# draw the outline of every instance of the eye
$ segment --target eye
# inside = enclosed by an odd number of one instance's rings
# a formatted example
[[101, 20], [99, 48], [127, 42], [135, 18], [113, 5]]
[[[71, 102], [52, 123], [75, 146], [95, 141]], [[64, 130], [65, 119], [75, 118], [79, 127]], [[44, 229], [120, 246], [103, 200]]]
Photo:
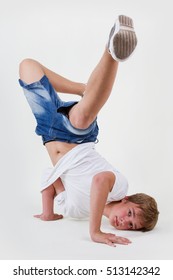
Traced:
[[129, 218], [132, 214], [132, 212], [129, 208], [128, 214]]

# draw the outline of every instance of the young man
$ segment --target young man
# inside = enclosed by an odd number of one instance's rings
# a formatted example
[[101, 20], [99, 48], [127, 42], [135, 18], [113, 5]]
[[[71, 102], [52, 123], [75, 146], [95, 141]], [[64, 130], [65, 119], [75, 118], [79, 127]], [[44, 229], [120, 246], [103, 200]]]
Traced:
[[[124, 176], [95, 151], [95, 144], [98, 134], [97, 115], [109, 97], [115, 80], [119, 61], [124, 61], [132, 54], [137, 44], [137, 40], [132, 19], [126, 16], [119, 16], [111, 30], [108, 42], [105, 50], [101, 59], [89, 78], [87, 85], [80, 83], [73, 82], [53, 72], [34, 60], [28, 59], [23, 60], [20, 65], [20, 83], [37, 122], [36, 133], [41, 136], [44, 144], [48, 152], [54, 167], [48, 170], [44, 176], [42, 183], [42, 194], [43, 210], [42, 214], [34, 216], [43, 220], [58, 220], [64, 216], [54, 213], [54, 199], [56, 198], [58, 204], [63, 210], [63, 215], [77, 218], [90, 217], [90, 231], [91, 239], [96, 242], [105, 243], [112, 246], [116, 243], [123, 244], [129, 244], [130, 240], [108, 233], [101, 232], [101, 223], [102, 215], [108, 217], [111, 225], [118, 229], [145, 230], [149, 230], [153, 228], [157, 222], [158, 214], [157, 205], [154, 199], [147, 195], [143, 194], [137, 194], [132, 196], [126, 197], [128, 187], [128, 183]], [[78, 102], [63, 102], [55, 92], [59, 92], [79, 95], [83, 98]]]

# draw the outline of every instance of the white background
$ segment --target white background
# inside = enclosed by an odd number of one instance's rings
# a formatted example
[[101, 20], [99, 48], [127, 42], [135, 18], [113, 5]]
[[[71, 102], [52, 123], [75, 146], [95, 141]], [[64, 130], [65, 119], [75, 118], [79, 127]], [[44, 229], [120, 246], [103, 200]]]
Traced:
[[[1, 174], [0, 217], [0, 259], [172, 259], [173, 242], [173, 205], [172, 200], [173, 190], [172, 181], [173, 151], [172, 147], [173, 139], [172, 80], [172, 19], [171, 1], [107, 0], [89, 0], [85, 1], [75, 0], [14, 0], [0, 0], [0, 37], [1, 41], [0, 58], [0, 71], [1, 83], [0, 104], [1, 150], [0, 154]], [[119, 235], [129, 237], [133, 243], [128, 246], [119, 246], [112, 248], [102, 244], [91, 243], [88, 232], [88, 221], [75, 221], [66, 219], [55, 222], [44, 222], [34, 219], [32, 215], [41, 212], [41, 196], [39, 190], [40, 180], [42, 169], [50, 165], [50, 161], [40, 138], [34, 134], [35, 122], [28, 105], [18, 84], [18, 65], [23, 58], [30, 57], [36, 59], [46, 66], [72, 80], [86, 82], [90, 73], [98, 61], [104, 49], [110, 29], [117, 14], [126, 14], [131, 16], [134, 20], [138, 37], [138, 48], [130, 60], [121, 64], [119, 70], [117, 80], [109, 100], [99, 116], [100, 134], [97, 150], [127, 176], [130, 186], [129, 194], [137, 192], [145, 192], [155, 197], [158, 202], [160, 213], [158, 225], [152, 232], [145, 233], [133, 232], [115, 232]], [[103, 230], [114, 232], [107, 220], [103, 218]]]

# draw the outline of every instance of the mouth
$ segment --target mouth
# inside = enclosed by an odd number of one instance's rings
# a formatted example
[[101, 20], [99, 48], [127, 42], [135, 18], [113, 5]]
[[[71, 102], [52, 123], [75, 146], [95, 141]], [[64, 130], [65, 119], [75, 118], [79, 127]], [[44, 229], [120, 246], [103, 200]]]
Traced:
[[115, 227], [118, 227], [119, 225], [118, 217], [116, 215], [114, 220], [115, 224]]

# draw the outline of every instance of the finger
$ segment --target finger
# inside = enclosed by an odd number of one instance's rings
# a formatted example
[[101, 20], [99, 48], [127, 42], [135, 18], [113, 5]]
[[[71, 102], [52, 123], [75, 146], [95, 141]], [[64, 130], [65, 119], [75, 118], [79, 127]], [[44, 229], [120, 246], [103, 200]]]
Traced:
[[131, 241], [126, 238], [121, 237], [117, 236], [116, 239], [116, 243], [119, 244], [127, 245], [131, 243]]
[[63, 217], [63, 215], [60, 215], [56, 214], [54, 218], [56, 220], [64, 218]]
[[109, 240], [113, 241], [111, 242], [116, 242], [118, 244], [122, 244], [127, 245], [131, 243], [131, 241], [129, 239], [122, 237], [110, 234], [112, 235], [109, 236]]
[[129, 239], [122, 237], [118, 236], [119, 239], [124, 242], [131, 243], [132, 243]]
[[40, 218], [41, 215], [34, 215], [35, 218]]
[[116, 247], [115, 243], [108, 239], [106, 239], [105, 243], [110, 246], [112, 247]]

